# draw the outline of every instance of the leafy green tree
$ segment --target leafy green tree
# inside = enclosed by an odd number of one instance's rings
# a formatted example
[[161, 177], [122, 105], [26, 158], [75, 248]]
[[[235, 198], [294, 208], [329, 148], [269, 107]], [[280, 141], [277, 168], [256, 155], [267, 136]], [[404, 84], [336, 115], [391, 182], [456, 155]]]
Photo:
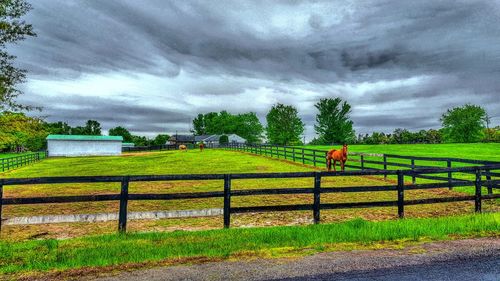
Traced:
[[212, 129], [211, 127], [209, 131], [207, 128], [207, 132], [209, 132], [212, 134], [230, 134], [235, 132], [237, 124], [236, 116], [233, 115], [224, 110], [223, 110], [212, 119]]
[[88, 120], [86, 123], [84, 132], [85, 132], [86, 135], [101, 135], [101, 126], [99, 122], [95, 120]]
[[486, 111], [481, 107], [476, 105], [467, 104], [461, 107], [455, 107], [446, 111], [442, 116], [440, 120], [442, 123], [445, 141], [452, 142], [467, 143], [480, 141], [484, 137], [484, 132], [483, 132], [486, 115]]
[[442, 135], [440, 131], [439, 130], [429, 129], [430, 130], [426, 131], [426, 136], [425, 138], [427, 143], [435, 144], [437, 143], [441, 143], [442, 141]]
[[267, 123], [266, 132], [268, 140], [273, 144], [286, 145], [297, 143], [300, 143], [300, 137], [304, 131], [304, 124], [298, 115], [298, 111], [295, 107], [278, 103], [272, 107], [266, 117]]
[[194, 119], [193, 120], [193, 132], [197, 135], [205, 135], [206, 133], [205, 123], [203, 114], [198, 114], [198, 116]]
[[12, 151], [25, 150], [36, 151], [42, 149], [45, 144], [45, 139], [48, 134], [45, 124], [41, 119], [29, 117], [22, 113], [2, 112], [0, 115], [0, 151]]
[[209, 112], [203, 116], [203, 120], [205, 127], [205, 134], [222, 134], [222, 133], [218, 131], [221, 126], [219, 126], [217, 125], [218, 121], [218, 116], [220, 115], [216, 112]]
[[353, 128], [353, 122], [348, 118], [351, 111], [351, 106], [340, 98], [324, 98], [314, 105], [320, 111], [316, 116], [316, 123], [314, 126], [316, 132], [319, 136], [319, 138], [324, 144], [342, 143], [353, 142], [355, 139], [355, 134]]
[[135, 145], [136, 146], [150, 146], [151, 144], [150, 140], [143, 136], [132, 135], [132, 141]]
[[485, 142], [500, 142], [500, 126], [498, 126], [494, 128], [485, 128], [484, 131], [484, 137], [482, 141]]
[[152, 144], [153, 145], [165, 145], [169, 139], [170, 137], [169, 135], [165, 134], [159, 134], [153, 139]]
[[371, 136], [365, 138], [365, 143], [368, 144], [384, 144], [389, 142], [389, 138], [382, 132], [373, 132]]
[[46, 123], [45, 125], [46, 129], [49, 133], [50, 134], [69, 135], [71, 135], [71, 132], [72, 128], [66, 122], [62, 122], [60, 121], [58, 122], [50, 123]]
[[30, 109], [30, 107], [21, 105], [15, 102], [15, 98], [23, 93], [15, 86], [25, 81], [25, 75], [26, 71], [18, 68], [14, 66], [15, 56], [11, 55], [7, 52], [7, 44], [11, 43], [15, 43], [30, 36], [36, 36], [31, 25], [20, 19], [23, 16], [31, 9], [31, 5], [23, 0], [0, 0], [0, 111], [8, 109]]
[[132, 135], [126, 128], [119, 126], [118, 127], [112, 128], [108, 131], [108, 135], [111, 136], [122, 136], [123, 138], [123, 142], [129, 142], [129, 143], [133, 141], [132, 139]]
[[236, 125], [234, 129], [234, 133], [243, 138], [249, 143], [258, 143], [261, 141], [262, 135], [264, 131], [264, 128], [257, 116], [255, 112], [248, 112], [250, 113], [238, 114], [236, 117]]
[[94, 120], [88, 120], [85, 125], [86, 126], [79, 126], [72, 128], [71, 133], [73, 135], [101, 135], [101, 130], [100, 123]]
[[392, 138], [391, 143], [401, 144], [405, 144], [410, 143], [413, 138], [412, 133], [406, 129], [398, 128], [396, 129], [395, 129], [392, 135]]
[[76, 126], [71, 129], [71, 135], [87, 135], [86, 130], [84, 126]]

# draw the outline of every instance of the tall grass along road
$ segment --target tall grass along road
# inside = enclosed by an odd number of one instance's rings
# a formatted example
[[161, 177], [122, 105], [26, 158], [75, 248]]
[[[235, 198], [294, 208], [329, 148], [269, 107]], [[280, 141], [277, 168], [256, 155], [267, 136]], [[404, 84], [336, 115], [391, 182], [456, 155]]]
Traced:
[[390, 241], [397, 244], [406, 241], [417, 241], [421, 239], [434, 240], [448, 239], [463, 236], [497, 236], [500, 232], [500, 214], [484, 214], [430, 219], [409, 219], [394, 221], [370, 222], [359, 219], [342, 223], [318, 225], [287, 227], [249, 228], [228, 229], [194, 232], [148, 233], [139, 233], [124, 235], [115, 235], [89, 236], [80, 238], [61, 240], [36, 240], [21, 242], [12, 242], [0, 241], [0, 274], [11, 274], [42, 272], [83, 268], [131, 266], [138, 263], [156, 263], [181, 259], [187, 260], [204, 258], [210, 260], [255, 256], [265, 257], [304, 254], [339, 249], [340, 245], [348, 245], [352, 248], [373, 245], [382, 241]]
[[284, 280], [292, 281], [311, 280], [353, 280], [408, 281], [447, 280], [451, 281], [460, 280], [500, 280], [500, 239], [495, 239], [464, 240], [428, 243], [411, 246], [401, 250], [380, 250], [322, 253], [299, 259], [259, 260], [236, 262], [221, 262], [187, 266], [178, 266], [137, 271], [96, 280], [101, 281], [114, 281], [121, 280], [125, 281], [140, 280], [156, 281], [181, 280]]

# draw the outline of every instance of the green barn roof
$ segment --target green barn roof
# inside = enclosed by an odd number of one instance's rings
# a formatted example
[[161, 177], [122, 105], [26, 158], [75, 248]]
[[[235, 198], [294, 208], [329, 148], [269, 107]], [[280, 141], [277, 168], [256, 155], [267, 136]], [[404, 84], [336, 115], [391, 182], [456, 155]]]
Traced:
[[67, 140], [88, 141], [123, 141], [123, 137], [121, 136], [104, 136], [84, 135], [48, 135], [46, 139], [49, 140]]

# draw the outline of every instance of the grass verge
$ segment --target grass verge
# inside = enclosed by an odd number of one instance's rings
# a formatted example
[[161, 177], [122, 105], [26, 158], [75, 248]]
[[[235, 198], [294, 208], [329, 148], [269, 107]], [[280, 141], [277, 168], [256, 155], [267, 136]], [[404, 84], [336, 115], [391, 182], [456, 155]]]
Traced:
[[84, 268], [117, 266], [128, 264], [155, 262], [189, 258], [217, 259], [244, 256], [280, 256], [306, 249], [310, 253], [327, 250], [334, 250], [337, 243], [349, 243], [369, 245], [379, 241], [417, 241], [422, 239], [433, 240], [451, 239], [458, 236], [495, 236], [500, 234], [500, 213], [488, 214], [421, 219], [409, 219], [393, 221], [371, 222], [358, 219], [342, 223], [287, 227], [247, 228], [214, 230], [193, 232], [178, 231], [169, 233], [133, 233], [125, 235], [102, 235], [63, 240], [50, 239], [21, 242], [10, 242], [0, 241], [0, 274], [10, 275]]

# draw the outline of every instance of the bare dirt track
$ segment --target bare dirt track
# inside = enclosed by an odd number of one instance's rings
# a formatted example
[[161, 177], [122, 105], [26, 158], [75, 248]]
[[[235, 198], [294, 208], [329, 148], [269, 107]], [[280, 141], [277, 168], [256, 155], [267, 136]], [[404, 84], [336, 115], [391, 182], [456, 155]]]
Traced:
[[297, 259], [283, 259], [240, 261], [228, 261], [156, 268], [122, 273], [112, 276], [94, 279], [86, 277], [82, 279], [89, 280], [107, 281], [122, 280], [295, 280], [409, 280], [413, 281], [420, 280], [500, 280], [500, 238], [484, 238], [450, 241], [445, 241], [428, 243], [411, 246], [401, 250], [383, 250], [336, 252], [323, 253]]

